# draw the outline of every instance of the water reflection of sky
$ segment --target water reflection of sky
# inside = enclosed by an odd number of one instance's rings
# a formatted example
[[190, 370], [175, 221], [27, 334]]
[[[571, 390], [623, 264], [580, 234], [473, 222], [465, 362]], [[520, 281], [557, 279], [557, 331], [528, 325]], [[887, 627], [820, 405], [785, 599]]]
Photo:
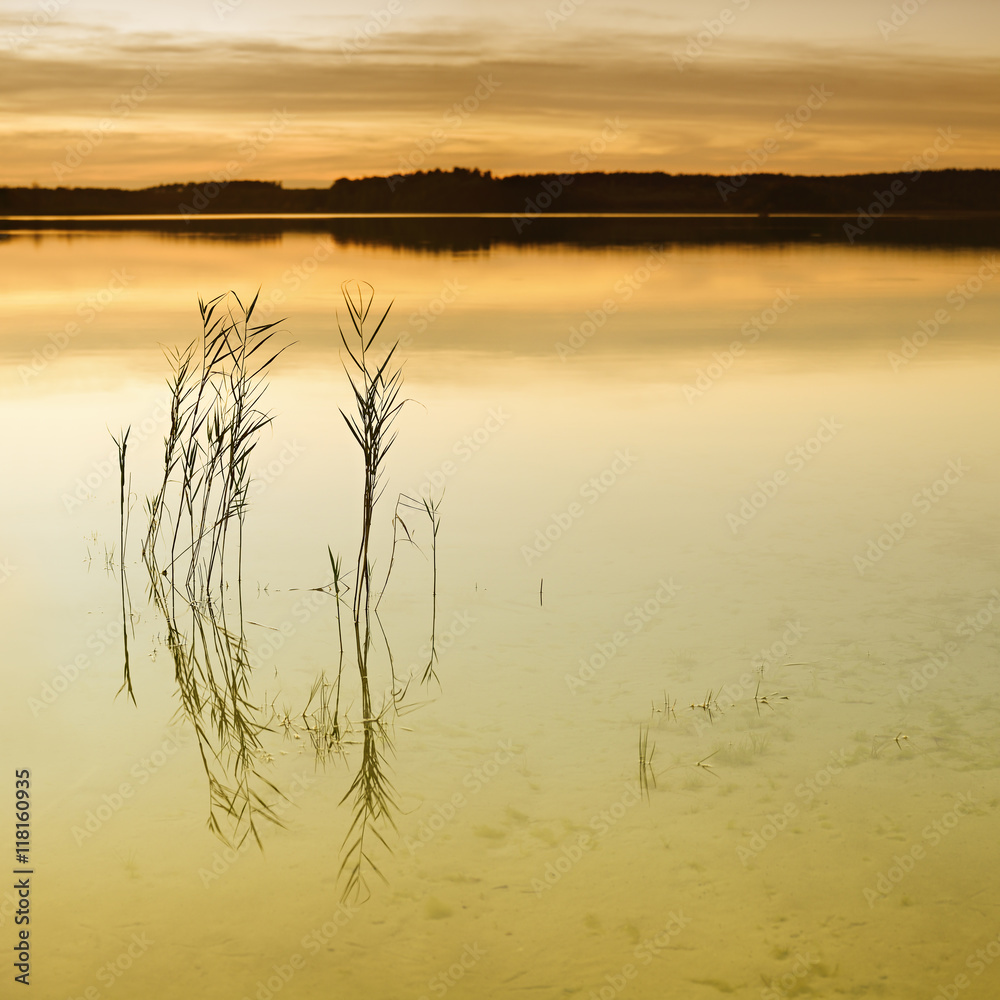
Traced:
[[[191, 931], [211, 944], [211, 963], [180, 976], [190, 995], [224, 996], [232, 981], [246, 994], [334, 912], [347, 769], [316, 770], [291, 742], [276, 741], [275, 777], [286, 785], [302, 770], [320, 783], [297, 799], [291, 828], [227, 867], [204, 825], [204, 778], [190, 744], [145, 783], [133, 768], [162, 744], [176, 703], [170, 667], [135, 564], [133, 598], [143, 613], [133, 651], [139, 708], [113, 702], [122, 669], [113, 633], [117, 580], [104, 572], [104, 551], [117, 537], [117, 479], [100, 471], [114, 454], [108, 431], [133, 423], [132, 484], [139, 498], [152, 489], [162, 448], [165, 363], [160, 349], [197, 333], [196, 297], [229, 288], [284, 289], [290, 349], [267, 392], [276, 422], [259, 447], [246, 542], [247, 613], [256, 650], [286, 620], [297, 625], [284, 646], [261, 657], [260, 696], [299, 706], [319, 668], [331, 665], [335, 622], [303, 613], [303, 588], [326, 582], [326, 545], [350, 553], [357, 533], [359, 464], [337, 409], [348, 404], [333, 331], [340, 279], [359, 274], [396, 299], [393, 332], [406, 333], [406, 395], [386, 493], [443, 486], [438, 627], [455, 633], [438, 666], [443, 689], [398, 724], [392, 776], [402, 801], [401, 836], [370, 906], [301, 975], [289, 996], [316, 997], [333, 981], [387, 997], [420, 990], [473, 939], [493, 955], [477, 968], [480, 995], [516, 996], [510, 982], [597, 988], [680, 908], [694, 923], [670, 958], [696, 995], [759, 995], [761, 974], [780, 975], [799, 946], [823, 956], [812, 985], [864, 989], [885, 971], [913, 987], [962, 964], [984, 922], [965, 902], [992, 872], [992, 629], [966, 641], [927, 695], [900, 701], [899, 690], [997, 587], [996, 292], [991, 282], [898, 372], [887, 356], [980, 267], [981, 253], [833, 249], [828, 247], [677, 249], [627, 299], [614, 285], [647, 264], [644, 250], [555, 248], [452, 257], [334, 247], [315, 275], [295, 289], [284, 277], [317, 250], [314, 235], [260, 245], [163, 241], [132, 235], [5, 242], [4, 426], [3, 550], [17, 571], [2, 585], [8, 654], [4, 704], [26, 707], [82, 651], [90, 665], [54, 704], [11, 720], [10, 734], [50, 783], [44, 824], [63, 905], [46, 926], [75, 943], [52, 968], [62, 990], [78, 995], [88, 984], [91, 944], [110, 960], [134, 923], [160, 943], [131, 981], [149, 997]], [[652, 722], [660, 780], [648, 806], [631, 808], [578, 868], [536, 898], [529, 886], [594, 817], [622, 800], [634, 771], [638, 725]], [[407, 549], [383, 608], [399, 671], [418, 666], [428, 624], [428, 562]], [[885, 904], [874, 918], [862, 892], [962, 791], [983, 803]], [[118, 269], [135, 276], [68, 346], [31, 377], [18, 370]], [[680, 590], [575, 693], [568, 684], [663, 586]], [[789, 697], [758, 715], [740, 678], [790, 634], [767, 673], [768, 689]], [[790, 801], [796, 826], [746, 867], [735, 853]], [[72, 830], [124, 781], [138, 794], [82, 844]], [[468, 800], [445, 832], [414, 852], [405, 846], [458, 791]], [[570, 357], [555, 347], [609, 298], [620, 308]], [[752, 344], [740, 331], [786, 288], [801, 297]], [[475, 796], [464, 781], [504, 740], [518, 752]], [[850, 762], [813, 810], [794, 789], [834, 761]], [[408, 321], [453, 282], [461, 294], [422, 331]], [[730, 702], [709, 725], [689, 705], [725, 685]], [[862, 574], [855, 559], [900, 523], [907, 529]], [[964, 471], [929, 507], [914, 500], [957, 464]], [[666, 693], [679, 701], [676, 728], [649, 714]], [[660, 973], [635, 981], [635, 996], [662, 996]], [[89, 931], [79, 903], [101, 884]], [[710, 377], [735, 339], [747, 350]], [[207, 885], [198, 873], [217, 864], [225, 875]], [[693, 765], [713, 752], [714, 775]], [[916, 750], [892, 742], [903, 731]]]

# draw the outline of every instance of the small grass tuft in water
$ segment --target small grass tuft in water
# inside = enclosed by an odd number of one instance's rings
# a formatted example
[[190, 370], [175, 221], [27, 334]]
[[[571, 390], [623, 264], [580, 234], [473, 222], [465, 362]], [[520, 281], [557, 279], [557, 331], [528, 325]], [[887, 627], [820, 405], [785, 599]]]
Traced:
[[713, 712], [719, 712], [719, 706], [717, 700], [717, 694], [710, 689], [701, 703], [692, 703], [689, 707], [694, 710], [700, 710], [708, 715], [710, 722], [714, 722], [714, 717]]
[[760, 695], [760, 688], [761, 680], [758, 679], [754, 697], [757, 714], [760, 715], [760, 709], [762, 704], [773, 711], [774, 709], [770, 702], [771, 699], [788, 701], [788, 697], [777, 692], [773, 692], [769, 695]]
[[716, 777], [719, 777], [714, 772], [712, 764], [706, 762], [718, 754], [719, 750], [715, 750], [710, 754], [694, 763], [694, 767], [704, 770]]

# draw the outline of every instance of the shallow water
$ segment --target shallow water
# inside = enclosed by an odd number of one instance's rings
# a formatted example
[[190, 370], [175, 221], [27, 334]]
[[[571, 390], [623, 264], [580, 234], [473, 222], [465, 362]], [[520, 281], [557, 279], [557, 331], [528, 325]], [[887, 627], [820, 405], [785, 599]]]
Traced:
[[[1000, 797], [995, 680], [998, 618], [998, 291], [987, 250], [826, 245], [499, 246], [464, 254], [336, 242], [321, 233], [290, 233], [256, 242], [135, 232], [19, 234], [1, 243], [4, 458], [2, 610], [9, 650], [2, 681], [6, 766], [32, 769], [34, 808], [33, 980], [43, 997], [242, 997], [455, 996], [928, 996], [950, 984], [965, 996], [992, 996], [1000, 983], [996, 815]], [[190, 724], [179, 718], [173, 667], [138, 555], [145, 496], [155, 490], [166, 422], [165, 347], [198, 335], [197, 295], [254, 294], [295, 344], [276, 363], [266, 401], [276, 416], [251, 462], [258, 475], [245, 528], [244, 601], [257, 701], [297, 719], [319, 670], [335, 669], [337, 633], [330, 603], [307, 589], [329, 582], [326, 545], [349, 558], [357, 543], [361, 466], [337, 408], [349, 405], [334, 318], [345, 278], [371, 280], [405, 359], [406, 395], [385, 496], [444, 491], [438, 551], [438, 685], [421, 686], [431, 614], [427, 524], [399, 552], [381, 610], [398, 678], [416, 675], [392, 729], [391, 776], [400, 807], [365, 903], [341, 907], [338, 878], [357, 744], [318, 766], [301, 723], [266, 736], [263, 771], [292, 801], [258, 848], [232, 853], [207, 829], [207, 782]], [[115, 695], [121, 684], [117, 461], [109, 434], [128, 424], [134, 505], [127, 563], [136, 622], [130, 648], [137, 706]], [[371, 676], [377, 706], [392, 683], [381, 645]], [[649, 798], [639, 792], [638, 740], [648, 725]], [[391, 500], [380, 513], [379, 566], [389, 559]], [[358, 691], [352, 676], [344, 696], [356, 719]]]

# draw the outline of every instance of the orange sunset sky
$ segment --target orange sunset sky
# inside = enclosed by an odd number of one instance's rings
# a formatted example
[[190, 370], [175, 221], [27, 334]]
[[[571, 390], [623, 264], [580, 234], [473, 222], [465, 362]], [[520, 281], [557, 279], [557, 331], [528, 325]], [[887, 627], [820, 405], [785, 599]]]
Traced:
[[750, 150], [772, 143], [765, 169], [793, 173], [838, 173], [896, 169], [931, 145], [943, 129], [952, 137], [935, 166], [1000, 167], [1000, 5], [994, 0], [686, 0], [670, 4], [636, 0], [619, 5], [601, 0], [513, 0], [503, 4], [446, 0], [368, 0], [363, 4], [294, 0], [153, 0], [41, 0], [0, 6], [1, 185], [134, 186], [213, 178], [282, 180], [288, 187], [325, 186], [336, 178], [460, 165], [507, 173], [588, 169], [738, 173]]

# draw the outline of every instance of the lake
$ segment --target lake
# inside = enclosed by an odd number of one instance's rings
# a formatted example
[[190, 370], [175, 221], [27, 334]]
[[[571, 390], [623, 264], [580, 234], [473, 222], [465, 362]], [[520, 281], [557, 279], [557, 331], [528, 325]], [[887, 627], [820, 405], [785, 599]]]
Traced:
[[[425, 997], [843, 997], [993, 996], [1000, 986], [1000, 874], [995, 863], [1000, 757], [996, 684], [1000, 478], [1000, 280], [990, 239], [907, 237], [843, 241], [839, 222], [801, 222], [786, 235], [755, 219], [719, 234], [648, 220], [632, 228], [535, 222], [531, 242], [498, 237], [498, 219], [423, 240], [420, 220], [365, 224], [342, 226], [21, 228], [0, 241], [4, 453], [2, 605], [8, 649], [2, 683], [7, 768], [31, 769], [33, 982], [46, 998], [214, 998]], [[259, 406], [273, 417], [247, 458], [239, 575], [221, 574], [217, 599], [171, 618], [157, 602], [169, 579], [143, 561], [148, 499], [160, 489], [170, 414], [169, 353], [201, 338], [199, 303], [232, 290], [246, 307], [259, 290], [255, 316], [279, 324]], [[393, 302], [372, 351], [398, 340], [402, 405], [371, 526], [373, 617], [362, 685], [352, 614], [366, 472], [342, 412], [354, 407], [337, 320], [351, 333], [341, 283], [357, 280], [375, 288], [367, 330]], [[233, 684], [191, 674], [184, 647], [218, 610], [230, 616], [203, 641], [222, 661], [238, 652]], [[122, 559], [117, 436], [127, 427], [128, 534]], [[358, 817], [356, 778], [386, 806]], [[346, 575], [339, 633], [330, 555]], [[250, 718], [249, 744], [232, 741], [235, 704]], [[16, 894], [3, 890], [0, 920], [13, 931]], [[134, 704], [122, 687], [126, 637]], [[340, 673], [334, 730], [327, 710]]]

